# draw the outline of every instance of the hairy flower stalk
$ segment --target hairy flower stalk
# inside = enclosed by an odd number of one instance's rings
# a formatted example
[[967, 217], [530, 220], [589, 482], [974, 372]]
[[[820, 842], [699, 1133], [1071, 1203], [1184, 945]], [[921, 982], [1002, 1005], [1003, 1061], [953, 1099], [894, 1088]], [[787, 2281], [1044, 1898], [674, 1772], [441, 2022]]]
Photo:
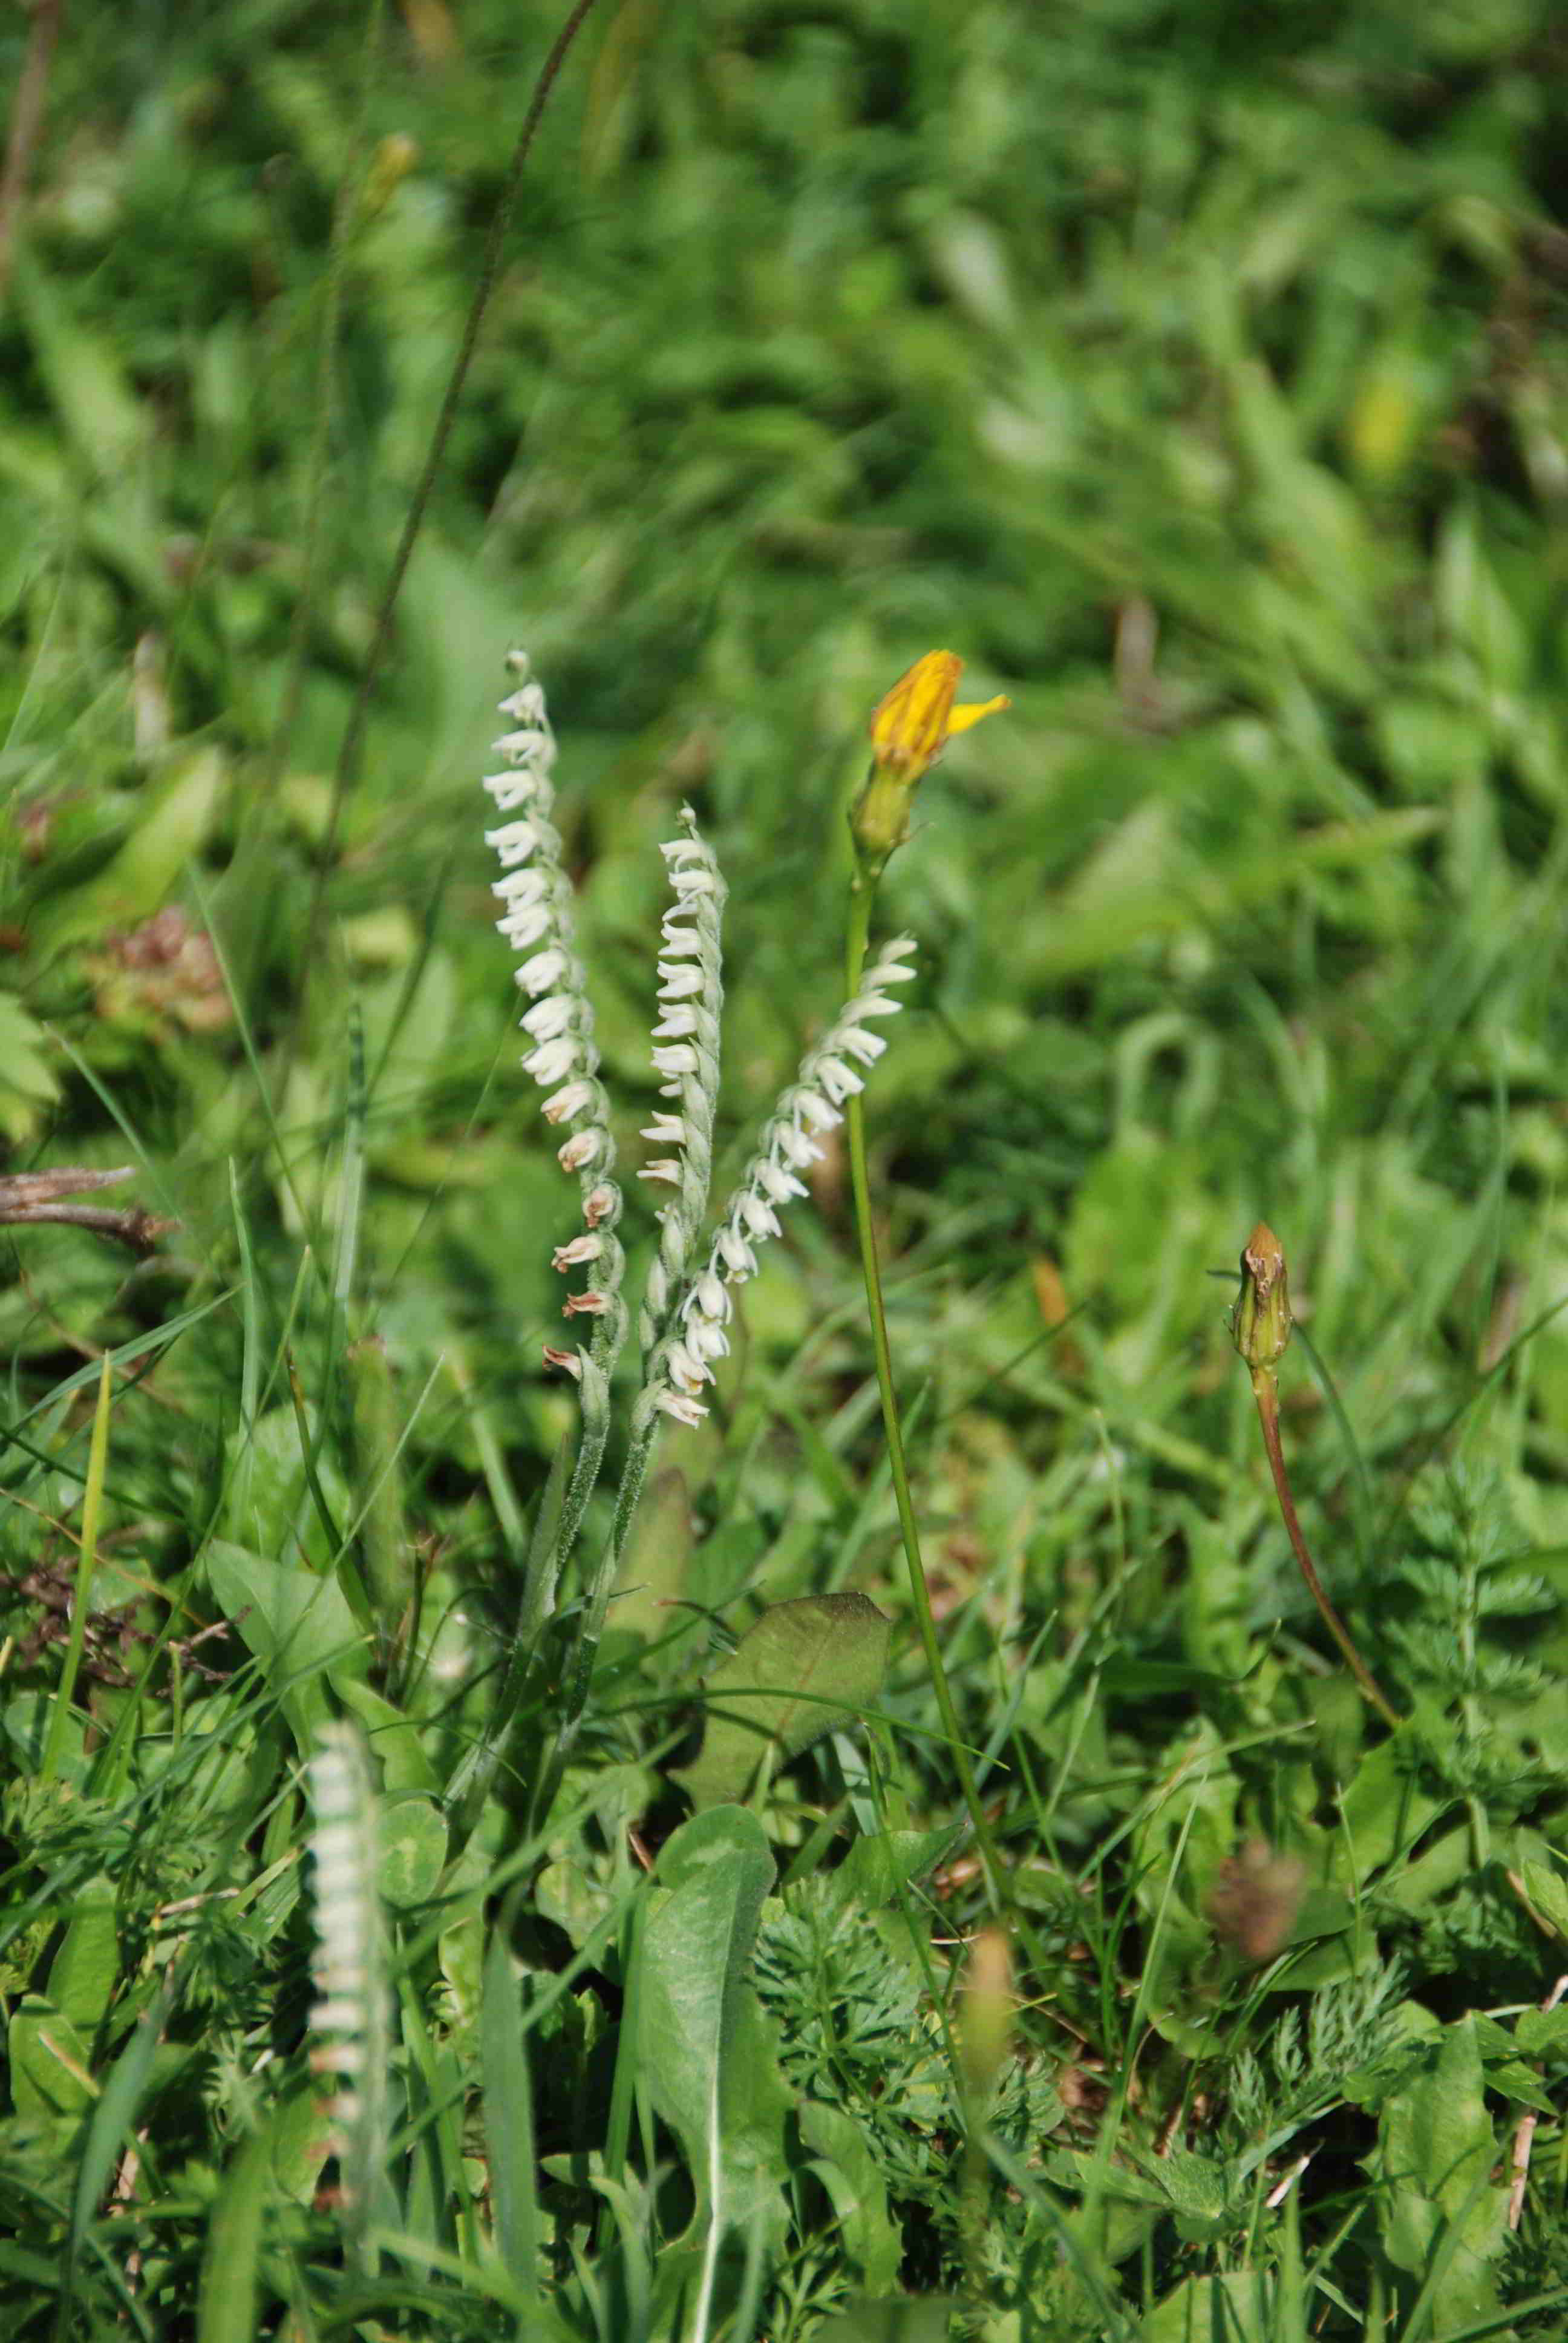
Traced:
[[598, 1475], [609, 1427], [609, 1374], [627, 1334], [628, 1314], [621, 1292], [625, 1256], [617, 1231], [622, 1210], [621, 1190], [611, 1175], [616, 1158], [584, 970], [576, 950], [571, 883], [564, 868], [563, 843], [553, 821], [556, 746], [540, 685], [530, 679], [527, 655], [518, 650], [508, 660], [518, 685], [498, 708], [513, 727], [492, 744], [505, 766], [482, 783], [500, 812], [513, 818], [485, 834], [504, 869], [492, 891], [506, 908], [497, 929], [522, 957], [515, 980], [531, 1003], [519, 1021], [532, 1045], [521, 1063], [548, 1093], [541, 1111], [548, 1122], [567, 1131], [558, 1151], [562, 1169], [578, 1174], [584, 1224], [582, 1232], [556, 1250], [552, 1264], [562, 1274], [585, 1270], [585, 1286], [567, 1295], [562, 1314], [569, 1321], [588, 1318], [592, 1328], [588, 1347], [546, 1345], [545, 1364], [572, 1374], [581, 1388], [582, 1442], [563, 1506], [551, 1568], [528, 1591], [520, 1637], [528, 1643], [550, 1606], [561, 1560], [569, 1550]]
[[337, 2085], [327, 2110], [334, 2127], [345, 2207], [363, 2232], [387, 2149], [387, 2070], [391, 2047], [386, 1972], [386, 1943], [378, 1895], [376, 1805], [362, 1743], [352, 1725], [335, 1724], [323, 1726], [307, 1771], [316, 1823], [308, 1844], [314, 1869], [315, 1946], [311, 1969], [317, 1998], [310, 2013], [311, 2067]]
[[719, 1019], [722, 1002], [720, 929], [726, 890], [713, 853], [699, 834], [690, 808], [682, 808], [683, 837], [662, 846], [675, 900], [664, 920], [658, 964], [660, 1017], [654, 1032], [653, 1068], [662, 1076], [659, 1096], [673, 1102], [675, 1112], [656, 1114], [640, 1136], [678, 1153], [662, 1155], [643, 1167], [638, 1178], [675, 1188], [675, 1196], [658, 1211], [660, 1242], [644, 1291], [639, 1330], [645, 1363], [668, 1331], [672, 1307], [687, 1277], [707, 1210], [712, 1163], [712, 1137], [719, 1080]]
[[623, 1295], [624, 1253], [618, 1232], [624, 1199], [612, 1172], [615, 1154], [584, 969], [576, 950], [572, 890], [553, 815], [556, 745], [540, 686], [531, 679], [528, 656], [519, 650], [508, 655], [516, 687], [498, 708], [512, 728], [491, 745], [504, 764], [482, 782], [506, 822], [485, 834], [502, 861], [503, 875], [491, 890], [506, 907], [498, 930], [521, 955], [515, 980], [530, 1002], [520, 1021], [532, 1044], [522, 1066], [548, 1093], [542, 1110], [546, 1121], [568, 1132], [557, 1153], [563, 1169], [579, 1177], [583, 1231], [555, 1250], [552, 1265], [562, 1274], [585, 1270], [587, 1283], [565, 1299], [563, 1316], [592, 1322], [588, 1347], [546, 1344], [544, 1363], [573, 1376], [580, 1387], [579, 1449], [552, 1530], [535, 1541], [524, 1578], [517, 1627], [487, 1726], [460, 1762], [449, 1788], [455, 1805], [475, 1811], [520, 1707], [545, 1624], [554, 1612], [560, 1574], [599, 1476], [610, 1428], [610, 1375], [628, 1329]]
[[[871, 767], [849, 817], [855, 859], [847, 926], [846, 963], [849, 984], [857, 986], [863, 968], [878, 887], [888, 860], [906, 837], [915, 789], [951, 738], [1011, 704], [1001, 695], [983, 703], [957, 704], [956, 694], [963, 663], [952, 651], [933, 650], [918, 660], [879, 702], [870, 718]], [[995, 1909], [1002, 1909], [1001, 1869], [966, 1749], [941, 1654], [921, 1553], [897, 1401], [871, 1205], [863, 1101], [855, 1097], [848, 1117], [847, 1149], [890, 1471], [916, 1616], [937, 1702]]]
[[700, 1394], [714, 1379], [713, 1361], [728, 1353], [732, 1289], [757, 1272], [756, 1246], [781, 1231], [778, 1209], [808, 1191], [800, 1174], [823, 1155], [819, 1138], [843, 1120], [844, 1102], [862, 1090], [865, 1071], [885, 1051], [886, 1037], [873, 1029], [878, 1021], [895, 1015], [903, 1004], [887, 989], [911, 980], [914, 941], [905, 937], [885, 945], [822, 1040], [802, 1060], [794, 1082], [782, 1093], [760, 1136], [759, 1145], [728, 1202], [703, 1265], [673, 1297], [667, 1331], [645, 1362], [643, 1386], [633, 1406], [628, 1450], [607, 1546], [591, 1584], [551, 1775], [558, 1780], [577, 1735], [607, 1611], [660, 1427], [667, 1417], [688, 1426], [699, 1423], [708, 1412]]

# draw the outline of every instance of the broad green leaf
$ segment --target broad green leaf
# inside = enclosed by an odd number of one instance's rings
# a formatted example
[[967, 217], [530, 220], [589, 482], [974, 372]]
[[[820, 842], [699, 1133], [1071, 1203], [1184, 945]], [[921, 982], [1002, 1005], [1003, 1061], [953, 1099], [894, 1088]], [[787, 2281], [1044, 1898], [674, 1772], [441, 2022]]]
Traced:
[[945, 2298], [898, 2297], [885, 2299], [867, 2298], [833, 2317], [817, 2330], [816, 2343], [947, 2343], [957, 2304]]
[[[291, 1405], [281, 1405], [264, 1413], [253, 1426], [239, 1428], [228, 1445], [235, 1498], [226, 1508], [225, 1530], [250, 1551], [281, 1556], [306, 1555], [323, 1568], [330, 1560], [326, 1534], [310, 1493], [300, 1439], [299, 1420]], [[341, 1529], [352, 1519], [353, 1508], [348, 1489], [327, 1443], [318, 1442], [314, 1462], [320, 1487]], [[307, 1410], [306, 1421], [310, 1439], [316, 1439], [316, 1413]]]
[[784, 2129], [789, 2102], [749, 1972], [761, 1906], [775, 1875], [761, 1824], [748, 1811], [730, 1805], [693, 1817], [674, 1835], [659, 1858], [656, 1905], [641, 1937], [639, 2038], [641, 2077], [654, 2106], [679, 2140], [699, 2200], [689, 2242], [747, 2229], [759, 2218], [768, 2244], [777, 2247], [788, 2225], [783, 2190], [787, 2176]]
[[830, 1877], [833, 1890], [847, 1904], [879, 1909], [896, 1901], [900, 1888], [920, 1880], [948, 1857], [959, 1842], [964, 1828], [962, 1822], [940, 1825], [928, 1831], [893, 1830], [858, 1837]]
[[[31, 1774], [39, 1771], [55, 1705], [54, 1694], [29, 1691], [15, 1694], [0, 1712], [0, 1729], [21, 1755], [25, 1769]], [[56, 1770], [60, 1780], [77, 1783], [86, 1775], [85, 1725], [80, 1716], [73, 1715], [67, 1722], [65, 1753]]]
[[64, 436], [94, 478], [111, 481], [126, 474], [135, 450], [151, 435], [151, 417], [137, 401], [127, 377], [122, 344], [116, 334], [81, 323], [78, 313], [89, 306], [66, 297], [65, 276], [35, 266], [24, 254], [15, 270], [14, 295], [25, 336]]
[[370, 1749], [380, 1769], [383, 1786], [388, 1794], [407, 1790], [435, 1794], [439, 1785], [437, 1773], [419, 1739], [417, 1725], [395, 1705], [361, 1679], [351, 1675], [335, 1681], [334, 1688], [345, 1705], [365, 1727]]
[[90, 2053], [71, 2021], [48, 2000], [38, 1995], [27, 1995], [11, 2019], [8, 2033], [13, 2104], [18, 2116], [76, 2116], [93, 2104], [94, 2093], [85, 2078]]
[[1519, 2049], [1528, 2056], [1538, 2057], [1568, 2053], [1568, 2006], [1561, 2005], [1552, 2008], [1529, 2010], [1522, 2013], [1515, 2025], [1515, 2037]]
[[0, 990], [0, 1137], [15, 1148], [22, 1145], [36, 1133], [44, 1114], [58, 1093], [59, 1083], [46, 1056], [47, 1041], [43, 1031], [13, 993]]
[[1203, 2276], [1188, 2278], [1150, 2313], [1140, 2329], [1141, 2343], [1278, 2343], [1279, 2331], [1273, 2320], [1274, 2281], [1271, 2274], [1238, 2270], [1217, 2277]]
[[1412, 1845], [1450, 1802], [1444, 1797], [1432, 1795], [1418, 1780], [1419, 1753], [1407, 1735], [1394, 1734], [1364, 1756], [1341, 1800], [1345, 1833], [1335, 1851], [1334, 1866], [1348, 1885], [1358, 1885], [1391, 1861], [1400, 1850]]
[[405, 1910], [427, 1904], [437, 1890], [447, 1857], [447, 1828], [446, 1821], [430, 1799], [404, 1794], [382, 1801], [378, 1823], [380, 1851], [379, 1876], [381, 1892], [387, 1904]]
[[1485, 2102], [1484, 2074], [1474, 2019], [1469, 2016], [1448, 2026], [1408, 2081], [1387, 2099], [1381, 2117], [1379, 2146], [1368, 2164], [1382, 2184], [1377, 2202], [1385, 2249], [1396, 2266], [1425, 2280], [1440, 2254], [1443, 2258], [1442, 2312], [1451, 2318], [1479, 2318], [1497, 2308], [1496, 2284], [1487, 2265], [1501, 2257], [1507, 2237], [1507, 2188], [1491, 2182], [1498, 2147]]
[[50, 2001], [67, 2016], [84, 2039], [91, 2040], [107, 2007], [118, 1971], [119, 1960], [114, 1885], [106, 1875], [86, 1881], [73, 1897], [73, 1915], [50, 1968], [47, 1989]]
[[773, 1745], [786, 1760], [825, 1734], [844, 1725], [876, 1697], [885, 1674], [891, 1624], [866, 1596], [853, 1593], [803, 1597], [769, 1607], [713, 1673], [707, 1685], [707, 1722], [701, 1752], [692, 1765], [675, 1773], [699, 1811], [743, 1797], [767, 1749]]
[[75, 940], [95, 941], [110, 930], [134, 926], [161, 908], [204, 843], [216, 811], [225, 768], [216, 750], [205, 749], [176, 763], [167, 776], [147, 790], [129, 838], [106, 866], [85, 883], [45, 900], [33, 919], [29, 938], [36, 950], [45, 956]]
[[865, 2135], [849, 2113], [815, 2099], [802, 2099], [798, 2111], [799, 2135], [817, 2160], [815, 2168], [831, 2201], [843, 2252], [864, 2285], [875, 2293], [895, 2285], [903, 2250], [901, 2234], [890, 2217], [886, 2187]]
[[1522, 1875], [1526, 1896], [1533, 1907], [1564, 1938], [1568, 1938], [1568, 1883], [1560, 1871], [1540, 1862], [1527, 1861], [1523, 1865]]
[[270, 2126], [273, 2181], [279, 2191], [299, 2203], [309, 2204], [333, 2143], [333, 2125], [319, 2087], [313, 2081], [278, 2101]]
[[343, 1669], [364, 1652], [367, 1640], [337, 1582], [307, 1569], [275, 1563], [238, 1546], [215, 1540], [208, 1549], [208, 1569], [215, 1597], [260, 1664], [304, 1755], [311, 1753], [317, 1725], [327, 1720], [330, 1709], [323, 1677], [327, 1669]]
[[642, 1501], [618, 1577], [612, 1615], [619, 1628], [652, 1641], [668, 1634], [682, 1615], [670, 1607], [682, 1596], [694, 1539], [686, 1477], [678, 1469], [671, 1468], [655, 1474]]
[[595, 1878], [580, 1865], [567, 1857], [543, 1866], [535, 1884], [535, 1905], [539, 1916], [558, 1926], [576, 1947], [580, 1948], [610, 1909], [616, 1899], [608, 1885]]

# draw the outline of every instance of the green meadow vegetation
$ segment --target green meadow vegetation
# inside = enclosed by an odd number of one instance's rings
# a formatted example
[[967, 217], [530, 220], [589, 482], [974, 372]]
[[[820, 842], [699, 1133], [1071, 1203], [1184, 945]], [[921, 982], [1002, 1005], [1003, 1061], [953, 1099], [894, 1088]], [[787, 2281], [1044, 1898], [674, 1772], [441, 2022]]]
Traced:
[[[33, 0], [0, 21], [9, 154], [0, 188], [0, 2335], [165, 2343], [1464, 2343], [1568, 2334], [1568, 38], [1552, 0], [1349, 0], [1296, 9], [1198, 0], [598, 0], [561, 66], [519, 176], [516, 143], [565, 11], [538, 0]], [[878, 703], [938, 647], [998, 710], [929, 765], [889, 718], [910, 830], [873, 889], [851, 832]], [[1378, 1698], [1366, 1697], [1298, 1567], [1261, 1433], [1273, 1425], [1302, 1538]], [[878, 1255], [910, 1503], [901, 1508], [862, 1264]], [[553, 928], [495, 895], [505, 824]], [[488, 287], [437, 465], [427, 461], [476, 293]], [[523, 1058], [588, 1090], [552, 1129]], [[865, 944], [885, 992], [845, 1021]]]

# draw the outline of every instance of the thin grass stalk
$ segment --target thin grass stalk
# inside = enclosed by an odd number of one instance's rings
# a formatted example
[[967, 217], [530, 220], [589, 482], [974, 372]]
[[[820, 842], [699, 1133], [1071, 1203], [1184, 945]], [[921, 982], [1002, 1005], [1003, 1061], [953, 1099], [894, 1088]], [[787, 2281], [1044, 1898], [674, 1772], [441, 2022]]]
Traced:
[[51, 1711], [40, 1766], [41, 1780], [47, 1785], [56, 1777], [65, 1753], [72, 1701], [83, 1657], [97, 1553], [111, 1408], [113, 1368], [110, 1355], [103, 1356], [84, 1494], [81, 1535], [72, 1603], [70, 1629], [59, 1684]]
[[491, 219], [470, 305], [426, 456], [383, 591], [334, 769], [326, 834], [319, 855], [307, 918], [298, 1015], [302, 1018], [309, 972], [317, 959], [328, 878], [336, 857], [344, 809], [358, 779], [371, 699], [390, 640], [397, 605], [444, 459], [499, 271], [528, 159], [545, 107], [570, 48], [597, 0], [576, 0], [538, 75]]

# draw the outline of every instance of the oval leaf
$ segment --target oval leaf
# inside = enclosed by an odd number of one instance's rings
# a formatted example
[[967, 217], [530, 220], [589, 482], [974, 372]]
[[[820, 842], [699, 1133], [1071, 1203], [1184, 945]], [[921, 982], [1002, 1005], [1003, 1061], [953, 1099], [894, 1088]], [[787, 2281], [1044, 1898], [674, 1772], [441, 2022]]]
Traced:
[[767, 1609], [708, 1681], [706, 1733], [699, 1757], [676, 1774], [698, 1810], [743, 1799], [760, 1761], [770, 1746], [788, 1760], [827, 1733], [845, 1725], [879, 1694], [886, 1669], [891, 1623], [865, 1595], [850, 1593], [802, 1597]]

